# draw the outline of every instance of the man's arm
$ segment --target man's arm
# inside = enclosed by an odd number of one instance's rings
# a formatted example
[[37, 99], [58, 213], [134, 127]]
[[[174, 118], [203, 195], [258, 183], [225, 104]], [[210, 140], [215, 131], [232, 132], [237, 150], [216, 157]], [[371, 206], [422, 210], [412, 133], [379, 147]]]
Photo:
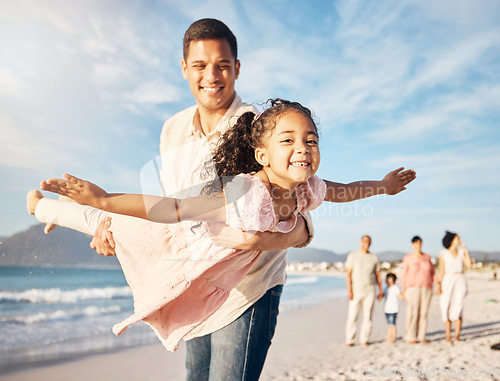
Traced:
[[375, 273], [379, 290], [378, 300], [382, 300], [384, 296], [384, 294], [382, 286], [382, 280], [380, 270], [375, 270]]
[[[304, 218], [301, 216], [297, 220], [297, 224], [293, 231], [286, 233], [256, 232], [243, 232], [230, 227], [224, 223], [215, 223], [207, 224], [207, 230], [211, 239], [216, 245], [236, 249], [250, 251], [265, 251], [284, 250], [291, 247], [299, 247], [308, 243], [311, 236]], [[98, 254], [107, 256], [116, 255], [115, 250], [115, 243], [112, 233], [108, 230], [110, 225], [110, 219], [101, 222], [98, 227], [90, 244], [91, 248], [95, 249]]]
[[352, 268], [347, 268], [346, 271], [346, 285], [348, 294], [348, 298], [349, 300], [353, 300], [352, 281]]
[[312, 236], [312, 226], [308, 225], [305, 218], [300, 214], [297, 219], [297, 223], [295, 227], [291, 232], [287, 233], [257, 232], [243, 232], [230, 227], [224, 223], [214, 224], [208, 224], [207, 229], [211, 239], [216, 245], [235, 249], [253, 251], [265, 251], [284, 250], [291, 247], [301, 247], [308, 244]]

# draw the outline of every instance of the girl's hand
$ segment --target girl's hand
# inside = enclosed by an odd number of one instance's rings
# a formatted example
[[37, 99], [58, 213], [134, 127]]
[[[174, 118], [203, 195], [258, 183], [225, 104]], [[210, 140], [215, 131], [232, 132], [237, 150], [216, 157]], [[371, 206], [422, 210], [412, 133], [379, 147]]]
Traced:
[[385, 193], [389, 195], [394, 195], [406, 189], [406, 185], [413, 181], [416, 177], [416, 172], [412, 169], [404, 171], [404, 166], [390, 172], [386, 175], [382, 181], [383, 186], [385, 189]]
[[40, 187], [41, 189], [62, 195], [70, 198], [80, 204], [92, 206], [98, 208], [107, 196], [107, 192], [93, 183], [83, 180], [68, 174], [64, 174], [64, 179], [50, 179], [41, 182]]

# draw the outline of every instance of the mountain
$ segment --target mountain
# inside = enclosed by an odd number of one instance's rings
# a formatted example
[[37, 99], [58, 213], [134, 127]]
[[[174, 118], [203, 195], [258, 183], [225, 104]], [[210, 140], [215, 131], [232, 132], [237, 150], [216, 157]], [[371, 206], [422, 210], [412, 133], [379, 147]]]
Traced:
[[[338, 262], [345, 262], [347, 254], [337, 254], [328, 250], [306, 247], [301, 249], [293, 248], [288, 249], [288, 263], [297, 262], [312, 262], [316, 263], [323, 262], [333, 263]], [[477, 261], [485, 261], [500, 262], [500, 252], [493, 252], [471, 251], [470, 252], [471, 257]], [[406, 254], [406, 252], [392, 251], [382, 251], [384, 252], [376, 253], [380, 261], [401, 261]]]
[[346, 259], [346, 254], [337, 254], [331, 251], [322, 249], [318, 249], [311, 247], [305, 247], [300, 249], [296, 248], [292, 248], [288, 249], [288, 263], [299, 262], [312, 262], [316, 263], [323, 262], [333, 263], [338, 262], [344, 262]]
[[91, 249], [89, 245], [92, 238], [84, 234], [66, 228], [58, 227], [48, 235], [43, 233], [44, 224], [38, 224], [25, 231], [3, 239], [0, 245], [0, 266], [22, 266], [45, 267], [74, 267], [97, 268], [120, 268], [116, 257], [106, 257], [96, 254], [95, 250]]
[[384, 252], [376, 253], [380, 261], [401, 261], [403, 258], [407, 253], [406, 252], [392, 251], [382, 251]]
[[[0, 266], [25, 266], [48, 267], [75, 267], [98, 268], [120, 268], [116, 257], [105, 257], [98, 254], [88, 246], [92, 237], [66, 228], [58, 227], [48, 236], [43, 233], [44, 224], [38, 224], [25, 231], [3, 239], [0, 245]], [[288, 250], [288, 262], [312, 262], [316, 263], [323, 262], [333, 263], [338, 262], [345, 262], [347, 253], [341, 254], [328, 250], [307, 247], [299, 249], [292, 248]], [[491, 261], [500, 262], [500, 252], [493, 252], [471, 251], [471, 256], [478, 261]], [[406, 253], [397, 251], [386, 251], [376, 253], [381, 261], [392, 261], [401, 260]]]
[[[345, 262], [348, 253], [338, 254], [328, 250], [309, 247], [299, 249], [295, 248], [290, 248], [288, 251], [288, 263], [297, 262], [312, 262], [316, 263], [323, 262], [333, 263], [338, 262]], [[395, 251], [385, 251], [380, 253], [376, 253], [380, 261], [394, 261], [401, 260], [406, 253]]]

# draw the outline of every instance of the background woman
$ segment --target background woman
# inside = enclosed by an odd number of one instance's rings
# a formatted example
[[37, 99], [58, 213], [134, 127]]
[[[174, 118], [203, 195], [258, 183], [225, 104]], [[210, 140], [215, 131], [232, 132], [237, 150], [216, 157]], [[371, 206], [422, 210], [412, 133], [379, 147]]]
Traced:
[[434, 266], [429, 255], [421, 251], [422, 245], [422, 240], [419, 236], [415, 236], [412, 240], [413, 252], [406, 255], [403, 259], [403, 268], [401, 278], [402, 292], [403, 298], [407, 299], [406, 324], [405, 335], [404, 339], [408, 342], [414, 344], [418, 341], [423, 344], [429, 344], [425, 338], [428, 320], [428, 312], [432, 296], [433, 282], [436, 280]]
[[439, 261], [439, 278], [442, 286], [442, 292], [440, 302], [441, 313], [443, 321], [445, 324], [446, 340], [451, 342], [451, 320], [455, 321], [455, 333], [454, 337], [458, 342], [462, 324], [462, 313], [464, 304], [464, 300], [467, 293], [467, 284], [464, 272], [464, 267], [471, 268], [471, 258], [465, 244], [461, 244], [460, 238], [458, 234], [447, 231], [442, 241], [443, 245], [445, 249], [441, 251]]

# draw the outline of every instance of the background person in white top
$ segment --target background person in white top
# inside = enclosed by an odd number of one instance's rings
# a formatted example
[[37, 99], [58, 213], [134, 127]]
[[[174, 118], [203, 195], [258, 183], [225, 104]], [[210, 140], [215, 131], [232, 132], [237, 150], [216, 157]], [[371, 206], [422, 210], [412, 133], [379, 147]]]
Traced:
[[386, 314], [386, 318], [388, 327], [388, 337], [387, 342], [392, 343], [396, 342], [397, 334], [397, 328], [396, 323], [397, 315], [399, 311], [399, 299], [402, 299], [401, 288], [396, 284], [397, 276], [393, 273], [388, 273], [386, 276], [386, 286], [384, 292], [385, 296], [384, 313]]
[[382, 301], [383, 294], [380, 270], [380, 264], [377, 256], [369, 251], [371, 243], [371, 237], [365, 234], [360, 240], [361, 249], [350, 253], [347, 257], [345, 264], [346, 272], [346, 282], [349, 300], [348, 313], [346, 327], [346, 345], [350, 346], [354, 345], [354, 340], [356, 335], [357, 321], [361, 307], [363, 316], [362, 320], [360, 336], [360, 344], [365, 346], [369, 344], [369, 340], [372, 329], [372, 319], [374, 303], [376, 296], [376, 292], [375, 285], [378, 285], [379, 292], [378, 299]]
[[454, 338], [456, 341], [460, 341], [460, 336], [462, 324], [462, 313], [464, 305], [464, 301], [467, 294], [467, 283], [463, 269], [471, 267], [471, 258], [465, 244], [461, 242], [459, 234], [446, 231], [445, 235], [442, 240], [444, 248], [440, 253], [438, 265], [439, 282], [441, 286], [440, 308], [443, 321], [445, 325], [445, 335], [448, 342], [452, 341], [451, 335], [452, 321], [455, 322], [454, 329], [455, 327]]

